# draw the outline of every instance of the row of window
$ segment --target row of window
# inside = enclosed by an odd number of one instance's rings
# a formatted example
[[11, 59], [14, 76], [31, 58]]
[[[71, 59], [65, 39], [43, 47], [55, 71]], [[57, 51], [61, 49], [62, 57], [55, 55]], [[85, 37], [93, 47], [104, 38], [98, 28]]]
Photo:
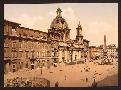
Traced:
[[[10, 35], [11, 34], [12, 36], [17, 36], [17, 31], [20, 31], [18, 32], [20, 36], [22, 35], [25, 36], [25, 35], [28, 35], [28, 33], [31, 33], [29, 34], [30, 37], [36, 36], [38, 38], [40, 37], [40, 38], [42, 37], [44, 39], [48, 38], [46, 37], [47, 35], [45, 33], [42, 33], [42, 32], [37, 32], [33, 30], [34, 31], [24, 30], [25, 29], [17, 30], [16, 28], [18, 27], [14, 27], [7, 25], [4, 26], [4, 33], [5, 35], [7, 34], [7, 35]], [[33, 34], [33, 33], [36, 33], [36, 35]], [[39, 34], [37, 35], [37, 34]], [[33, 35], [32, 34], [33, 34]], [[41, 36], [41, 37], [40, 36]]]
[[12, 46], [12, 48], [24, 48], [37, 49], [42, 49], [40, 48], [45, 49], [49, 49], [49, 45], [46, 43], [32, 42], [26, 41], [28, 42], [24, 41], [22, 41], [16, 42], [18, 41], [14, 41], [8, 42], [10, 41], [6, 39], [4, 43], [4, 47], [8, 47]]
[[[50, 52], [48, 51], [44, 52], [25, 52], [25, 56], [27, 58], [29, 58], [33, 56], [36, 57], [41, 57], [42, 56], [43, 57], [50, 56]], [[24, 56], [24, 53], [22, 52], [20, 52], [14, 51], [10, 53], [8, 51], [7, 53], [5, 49], [4, 52], [4, 57], [18, 58], [20, 58]]]
[[115, 48], [114, 50], [106, 50], [109, 52], [116, 52]]
[[17, 51], [10, 52], [6, 52], [8, 51], [4, 49], [4, 57], [7, 57], [16, 58], [18, 58], [16, 57], [21, 58], [23, 54], [23, 52], [15, 52]]
[[11, 35], [15, 34], [16, 37], [16, 30], [13, 26], [13, 28], [10, 26], [6, 25], [5, 27], [4, 25], [4, 34], [7, 35]]
[[63, 40], [63, 37], [65, 36], [59, 35], [61, 36], [51, 34], [50, 37]]

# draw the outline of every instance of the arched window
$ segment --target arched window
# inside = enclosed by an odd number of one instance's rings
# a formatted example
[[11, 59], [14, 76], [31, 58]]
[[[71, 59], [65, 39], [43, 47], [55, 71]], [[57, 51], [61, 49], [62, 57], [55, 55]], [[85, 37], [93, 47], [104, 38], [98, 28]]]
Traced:
[[59, 20], [56, 20], [56, 23], [59, 23]]
[[12, 36], [17, 36], [16, 29], [15, 27], [12, 27]]

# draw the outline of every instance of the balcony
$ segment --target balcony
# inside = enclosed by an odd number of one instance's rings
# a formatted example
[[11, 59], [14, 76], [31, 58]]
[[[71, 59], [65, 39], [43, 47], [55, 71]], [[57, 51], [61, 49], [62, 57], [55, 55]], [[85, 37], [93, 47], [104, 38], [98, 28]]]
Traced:
[[17, 48], [16, 47], [12, 47], [12, 51], [17, 51]]
[[42, 37], [41, 40], [43, 41], [47, 41], [47, 38], [46, 37]]
[[22, 52], [24, 50], [21, 48], [18, 50]]
[[33, 54], [27, 58], [31, 59], [29, 60], [36, 60], [37, 58], [37, 56]]
[[9, 32], [4, 32], [4, 36], [9, 36]]
[[9, 45], [4, 44], [4, 48], [9, 48]]
[[8, 56], [4, 56], [4, 60], [6, 61], [12, 59]]
[[59, 46], [67, 46], [67, 44], [63, 42], [59, 42]]

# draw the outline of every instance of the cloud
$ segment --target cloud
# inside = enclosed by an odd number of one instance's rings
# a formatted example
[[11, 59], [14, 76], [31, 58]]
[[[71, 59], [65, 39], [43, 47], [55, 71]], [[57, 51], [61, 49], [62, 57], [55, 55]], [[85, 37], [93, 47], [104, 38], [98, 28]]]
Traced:
[[111, 25], [108, 23], [104, 21], [94, 21], [90, 23], [88, 28], [90, 29], [88, 31], [92, 33], [92, 34], [96, 34], [103, 33], [105, 34], [105, 32], [109, 32], [111, 29]]
[[76, 35], [76, 29], [78, 20], [79, 21], [76, 14], [75, 15], [75, 10], [71, 8], [66, 8], [64, 9], [63, 10], [63, 16], [66, 20], [70, 29], [71, 29], [70, 35], [71, 37], [69, 38], [74, 39], [75, 39]]
[[43, 18], [42, 16], [36, 16], [32, 17], [29, 15], [25, 13], [23, 14], [19, 15], [21, 16], [16, 17], [12, 17], [7, 19], [21, 24], [21, 26], [35, 29], [39, 29], [39, 26], [36, 25], [36, 23], [40, 22], [44, 19]]
[[77, 20], [77, 15], [75, 15], [75, 10], [71, 8], [67, 8], [63, 10], [63, 16], [67, 18], [68, 21], [73, 21]]
[[48, 13], [51, 18], [56, 16], [56, 12], [57, 11], [53, 10], [49, 12]]
[[[110, 22], [102, 21], [93, 21], [89, 23], [87, 23], [87, 27], [84, 29], [86, 29], [85, 32], [86, 34], [85, 35], [87, 38], [88, 39], [92, 42], [89, 43], [92, 45], [98, 45], [102, 43], [103, 45], [103, 39], [105, 34], [107, 37], [109, 37], [113, 34], [110, 33], [113, 32], [112, 26], [108, 23]], [[106, 38], [108, 39], [110, 38]]]

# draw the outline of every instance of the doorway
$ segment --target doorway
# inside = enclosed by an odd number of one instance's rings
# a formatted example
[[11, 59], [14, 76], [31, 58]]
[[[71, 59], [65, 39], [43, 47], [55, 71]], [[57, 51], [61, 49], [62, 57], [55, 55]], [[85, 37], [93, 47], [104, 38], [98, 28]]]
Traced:
[[31, 70], [34, 69], [34, 65], [31, 65]]
[[14, 72], [17, 70], [13, 69], [13, 73]]
[[15, 63], [14, 65], [13, 63], [13, 72], [16, 72], [16, 68], [15, 70], [16, 66]]

